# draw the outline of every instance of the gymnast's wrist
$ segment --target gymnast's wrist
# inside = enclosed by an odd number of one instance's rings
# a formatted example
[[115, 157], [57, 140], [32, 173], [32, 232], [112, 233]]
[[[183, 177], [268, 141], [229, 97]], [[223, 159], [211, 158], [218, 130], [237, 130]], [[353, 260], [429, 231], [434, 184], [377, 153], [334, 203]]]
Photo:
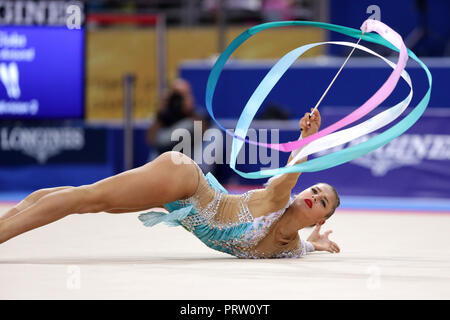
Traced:
[[301, 239], [300, 242], [301, 240], [302, 253], [305, 254], [316, 251], [315, 245], [310, 241]]
[[[291, 152], [290, 156], [289, 161], [293, 159], [300, 151], [302, 149], [296, 149], [292, 151]], [[298, 160], [295, 164], [296, 164], [306, 161], [307, 157], [303, 158], [305, 159]], [[302, 130], [298, 139], [299, 140], [301, 140], [303, 138], [302, 134], [303, 136]]]
[[306, 249], [308, 253], [311, 252], [313, 252], [317, 250], [316, 247], [313, 242], [309, 241], [306, 240], [305, 243]]

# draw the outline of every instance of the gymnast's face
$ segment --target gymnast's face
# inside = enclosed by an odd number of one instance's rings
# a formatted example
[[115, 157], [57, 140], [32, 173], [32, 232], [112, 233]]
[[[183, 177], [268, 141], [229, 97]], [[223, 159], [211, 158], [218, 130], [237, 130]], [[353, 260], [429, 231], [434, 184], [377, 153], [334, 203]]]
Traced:
[[299, 215], [303, 223], [307, 223], [309, 225], [321, 224], [325, 223], [327, 216], [335, 207], [338, 200], [331, 186], [322, 182], [304, 190], [295, 197], [294, 204]]

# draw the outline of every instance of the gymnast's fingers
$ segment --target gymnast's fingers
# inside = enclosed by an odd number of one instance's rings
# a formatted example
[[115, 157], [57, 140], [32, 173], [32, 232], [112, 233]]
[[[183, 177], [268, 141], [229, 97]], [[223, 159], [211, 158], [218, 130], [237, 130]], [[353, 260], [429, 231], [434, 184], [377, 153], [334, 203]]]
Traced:
[[315, 232], [319, 233], [322, 225], [320, 224], [316, 224], [314, 231]]
[[308, 113], [305, 113], [304, 120], [306, 124], [306, 125], [309, 129], [311, 126], [311, 120]]
[[302, 130], [308, 129], [306, 128], [308, 127], [307, 122], [308, 122], [306, 116], [304, 117], [300, 120], [300, 126]]
[[310, 118], [313, 122], [318, 123], [320, 126], [321, 119], [320, 114], [318, 110], [315, 110], [312, 114]]
[[335, 253], [339, 253], [340, 252], [340, 248], [339, 247], [336, 243], [332, 242], [331, 241], [331, 245]]
[[[321, 120], [320, 112], [319, 112], [317, 108], [312, 114], [310, 118], [320, 126]], [[311, 112], [313, 109], [314, 108], [311, 108]]]
[[308, 121], [309, 119], [309, 113], [306, 112], [303, 117], [302, 120]]
[[319, 110], [316, 110], [315, 113], [315, 115], [318, 121], [320, 122], [321, 120], [321, 116]]

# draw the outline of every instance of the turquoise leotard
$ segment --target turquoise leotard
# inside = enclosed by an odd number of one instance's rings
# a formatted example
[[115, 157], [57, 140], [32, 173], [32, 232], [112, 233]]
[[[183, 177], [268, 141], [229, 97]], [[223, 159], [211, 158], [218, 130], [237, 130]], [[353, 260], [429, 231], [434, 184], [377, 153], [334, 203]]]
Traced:
[[238, 215], [238, 221], [230, 223], [221, 223], [214, 219], [220, 204], [222, 197], [229, 193], [216, 179], [211, 173], [205, 175], [201, 172], [201, 179], [208, 183], [214, 190], [214, 198], [205, 206], [200, 206], [197, 193], [185, 200], [179, 200], [163, 205], [169, 212], [169, 214], [161, 212], [151, 212], [140, 214], [139, 218], [145, 226], [150, 227], [162, 222], [169, 226], [182, 226], [193, 234], [209, 247], [216, 250], [227, 253], [240, 258], [294, 258], [302, 256], [306, 253], [305, 243], [300, 239], [297, 246], [294, 250], [284, 251], [269, 255], [259, 252], [254, 249], [258, 242], [267, 235], [272, 225], [282, 216], [286, 209], [293, 201], [292, 197], [282, 209], [254, 219], [248, 209], [247, 202], [254, 190], [249, 191], [241, 195], [241, 209]]

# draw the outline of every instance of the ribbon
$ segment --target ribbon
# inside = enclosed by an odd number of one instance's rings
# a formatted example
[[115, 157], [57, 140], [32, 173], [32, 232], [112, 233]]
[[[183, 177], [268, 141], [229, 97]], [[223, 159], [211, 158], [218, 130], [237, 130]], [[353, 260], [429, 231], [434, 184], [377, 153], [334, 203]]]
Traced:
[[[406, 81], [410, 88], [410, 91], [407, 97], [402, 101], [396, 105], [364, 122], [351, 128], [339, 131], [320, 138], [310, 143], [299, 150], [293, 158], [287, 166], [291, 166], [303, 158], [314, 153], [322, 151], [345, 143], [375, 131], [389, 124], [399, 117], [405, 110], [410, 103], [413, 95], [412, 83], [409, 74], [404, 70], [400, 76]], [[334, 44], [354, 47], [376, 56], [384, 61], [393, 68], [395, 68], [395, 64], [369, 49], [362, 46], [347, 42], [325, 42], [328, 44]]]
[[[296, 49], [287, 54], [271, 70], [249, 100], [238, 122], [235, 133], [231, 133], [217, 122], [212, 111], [212, 97], [216, 83], [226, 61], [233, 51], [243, 42], [256, 33], [269, 28], [290, 25], [311, 25], [342, 33], [356, 38], [360, 37], [360, 31], [355, 29], [322, 23], [297, 21], [269, 23], [253, 27], [243, 33], [235, 39], [219, 58], [210, 74], [207, 86], [206, 103], [208, 111], [216, 123], [229, 134], [233, 134], [233, 142], [230, 166], [240, 175], [247, 178], [262, 178], [290, 172], [310, 172], [322, 170], [344, 163], [369, 152], [387, 143], [405, 131], [416, 122], [424, 111], [430, 98], [432, 77], [428, 69], [411, 51], [406, 49], [400, 36], [386, 25], [376, 20], [366, 20], [361, 28], [365, 33], [362, 39], [383, 45], [400, 52], [399, 61], [392, 74], [385, 83], [365, 104], [343, 119], [316, 134], [304, 139], [279, 145], [265, 145], [270, 148], [286, 151], [295, 150], [311, 142], [323, 138], [319, 142], [297, 154], [296, 159], [308, 152], [313, 153], [324, 148], [331, 141], [340, 144], [345, 143], [342, 137], [351, 132], [353, 138], [373, 131], [392, 121], [386, 122], [391, 111], [397, 118], [410, 101], [412, 92], [406, 99], [396, 106], [360, 125], [340, 132], [330, 138], [326, 138], [326, 135], [359, 119], [380, 104], [393, 90], [406, 64], [407, 57], [406, 53], [420, 64], [427, 74], [430, 87], [424, 97], [416, 107], [408, 116], [395, 126], [378, 136], [358, 145], [300, 164], [292, 166], [292, 161], [288, 167], [264, 170], [258, 172], [246, 173], [235, 169], [235, 163], [238, 152], [242, 146], [244, 141], [261, 145], [263, 144], [243, 139], [256, 112], [263, 100], [290, 65], [304, 52], [310, 48], [325, 43], [307, 45]], [[362, 50], [362, 46], [346, 43], [345, 45], [355, 46]], [[366, 33], [375, 30], [378, 34]], [[333, 147], [332, 142], [327, 148]], [[364, 134], [362, 129], [366, 130]]]
[[[410, 92], [407, 98], [392, 108], [373, 118], [355, 127], [335, 133], [324, 136], [314, 141], [303, 147], [301, 152], [297, 154], [290, 164], [294, 163], [305, 156], [342, 144], [376, 130], [388, 124], [397, 118], [406, 108], [410, 102], [413, 94], [411, 80], [408, 74], [403, 70], [401, 75], [410, 87]], [[272, 68], [264, 80], [263, 80], [258, 88], [265, 88], [266, 91], [271, 89], [271, 86], [266, 86], [267, 82], [273, 82], [273, 77], [269, 77], [270, 73], [280, 75], [280, 68], [284, 73], [291, 64], [301, 55], [308, 50], [319, 45], [328, 44], [334, 44], [354, 47], [365, 51], [378, 57], [395, 69], [396, 65], [390, 61], [367, 48], [363, 46], [347, 42], [320, 42], [322, 43], [309, 44], [293, 50], [280, 59]], [[243, 144], [243, 140], [233, 140], [230, 161], [230, 166], [235, 169], [237, 155]], [[249, 124], [242, 129], [243, 121], [238, 121], [237, 127], [238, 135], [247, 134]], [[248, 123], [250, 117], [241, 115], [239, 120], [246, 119]]]
[[[313, 25], [317, 24], [324, 28], [331, 28], [331, 26], [338, 28], [336, 31], [346, 34], [348, 28], [329, 24], [313, 22], [292, 21], [268, 23], [256, 26], [245, 31], [232, 42], [219, 57], [210, 73], [207, 84], [206, 101], [206, 107], [212, 118], [220, 127], [235, 138], [244, 142], [255, 144], [287, 152], [300, 148], [308, 143], [337, 130], [359, 119], [371, 111], [386, 99], [393, 90], [399, 79], [401, 72], [406, 65], [407, 58], [406, 49], [400, 36], [394, 31], [387, 26], [378, 21], [369, 19], [363, 23], [362, 28], [364, 32], [375, 31], [383, 33], [383, 37], [388, 38], [390, 42], [400, 48], [400, 53], [398, 66], [389, 77], [379, 90], [359, 108], [341, 120], [327, 128], [322, 130], [317, 133], [299, 141], [288, 142], [283, 144], [266, 144], [247, 140], [245, 137], [248, 129], [256, 113], [264, 99], [293, 62], [305, 51], [309, 49], [308, 44], [303, 51], [299, 47], [299, 51], [293, 50], [280, 60], [276, 67], [271, 69], [255, 91], [242, 112], [241, 116], [238, 121], [238, 124], [234, 133], [226, 129], [216, 120], [212, 108], [212, 99], [217, 81], [228, 58], [241, 44], [253, 35], [263, 30], [271, 28], [289, 25]], [[361, 33], [355, 29], [351, 30]]]

